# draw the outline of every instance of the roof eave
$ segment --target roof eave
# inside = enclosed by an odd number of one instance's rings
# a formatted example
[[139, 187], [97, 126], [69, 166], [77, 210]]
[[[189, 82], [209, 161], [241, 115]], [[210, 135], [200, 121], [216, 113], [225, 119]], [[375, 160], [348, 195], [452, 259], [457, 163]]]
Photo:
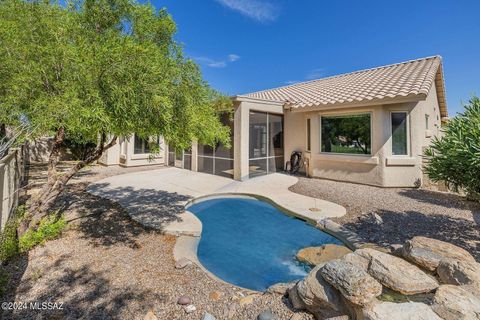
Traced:
[[356, 108], [374, 106], [399, 103], [414, 102], [422, 101], [426, 100], [427, 95], [423, 93], [402, 97], [398, 97], [368, 100], [348, 102], [329, 104], [320, 104], [302, 107], [295, 107], [295, 105], [286, 105], [290, 110], [290, 111], [295, 113], [302, 112], [314, 111], [323, 110], [329, 110], [351, 108]]
[[231, 97], [233, 101], [244, 102], [260, 103], [264, 104], [275, 105], [280, 105], [283, 106], [287, 102], [283, 101], [270, 100], [266, 99], [254, 98], [246, 96], [240, 95], [235, 96]]

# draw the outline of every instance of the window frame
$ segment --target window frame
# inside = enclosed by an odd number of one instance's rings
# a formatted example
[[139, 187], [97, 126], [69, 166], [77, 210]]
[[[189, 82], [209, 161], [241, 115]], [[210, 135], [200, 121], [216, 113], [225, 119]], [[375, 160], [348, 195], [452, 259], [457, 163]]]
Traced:
[[[335, 155], [354, 156], [358, 156], [363, 157], [370, 158], [374, 156], [373, 147], [374, 143], [373, 128], [373, 111], [365, 111], [363, 112], [357, 112], [322, 114], [319, 115], [319, 124], [318, 128], [319, 132], [319, 154], [326, 155]], [[348, 153], [328, 152], [322, 151], [322, 117], [337, 117], [344, 116], [344, 117], [360, 115], [366, 115], [368, 114], [370, 118], [370, 140], [371, 138], [370, 145], [370, 154]]]
[[311, 152], [311, 118], [307, 118], [306, 121], [306, 148], [305, 148], [307, 152]]
[[[411, 155], [410, 134], [411, 136], [410, 129], [410, 113], [409, 111], [401, 110], [390, 110], [389, 116], [390, 136], [390, 155], [394, 157], [408, 157]], [[393, 133], [392, 118], [392, 114], [395, 113], [404, 113], [406, 116], [406, 138], [407, 136], [406, 154], [400, 155], [393, 154]]]

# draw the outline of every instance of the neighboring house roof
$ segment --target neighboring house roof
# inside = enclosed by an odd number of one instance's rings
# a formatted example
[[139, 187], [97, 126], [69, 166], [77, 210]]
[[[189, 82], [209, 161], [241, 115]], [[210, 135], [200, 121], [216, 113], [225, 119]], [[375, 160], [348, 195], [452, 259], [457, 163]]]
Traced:
[[439, 106], [442, 118], [448, 116], [446, 103], [444, 82], [442, 66], [442, 59], [439, 55], [390, 65], [388, 65], [354, 72], [281, 87], [242, 95], [237, 97], [243, 97], [284, 103], [286, 107], [295, 109], [324, 107], [354, 105], [362, 105], [388, 103], [394, 103], [400, 101], [425, 100], [434, 83], [436, 86]]

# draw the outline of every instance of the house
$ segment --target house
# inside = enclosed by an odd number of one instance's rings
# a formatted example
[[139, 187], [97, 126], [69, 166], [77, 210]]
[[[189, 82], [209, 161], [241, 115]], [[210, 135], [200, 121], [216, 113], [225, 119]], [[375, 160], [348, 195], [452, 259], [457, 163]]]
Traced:
[[[231, 127], [233, 148], [227, 149], [220, 145], [214, 148], [193, 143], [191, 149], [177, 153], [162, 142], [165, 153], [153, 161], [193, 170], [230, 177], [238, 180], [243, 180], [256, 176], [284, 170], [286, 162], [293, 151], [300, 151], [305, 159], [303, 169], [309, 176], [386, 187], [412, 187], [422, 184], [422, 154], [433, 138], [439, 135], [442, 124], [448, 117], [441, 57], [434, 56], [310, 81], [233, 97], [234, 105], [233, 122], [224, 116], [222, 121]], [[119, 144], [117, 150], [110, 150], [106, 158], [125, 159], [124, 164], [147, 164], [148, 154], [134, 153], [147, 150], [141, 148], [137, 138]]]

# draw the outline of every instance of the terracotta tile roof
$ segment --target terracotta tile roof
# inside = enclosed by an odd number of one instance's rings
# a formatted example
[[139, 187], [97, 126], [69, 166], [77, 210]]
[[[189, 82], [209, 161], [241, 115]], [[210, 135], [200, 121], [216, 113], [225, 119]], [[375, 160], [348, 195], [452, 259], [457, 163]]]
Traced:
[[397, 100], [411, 98], [421, 100], [426, 98], [434, 82], [437, 86], [438, 96], [442, 116], [447, 116], [442, 68], [442, 60], [439, 55], [425, 58], [384, 66], [354, 72], [320, 79], [247, 94], [240, 96], [256, 99], [284, 102], [286, 106], [294, 108], [305, 108], [326, 106], [367, 104], [375, 102], [379, 103], [386, 102], [393, 103]]

